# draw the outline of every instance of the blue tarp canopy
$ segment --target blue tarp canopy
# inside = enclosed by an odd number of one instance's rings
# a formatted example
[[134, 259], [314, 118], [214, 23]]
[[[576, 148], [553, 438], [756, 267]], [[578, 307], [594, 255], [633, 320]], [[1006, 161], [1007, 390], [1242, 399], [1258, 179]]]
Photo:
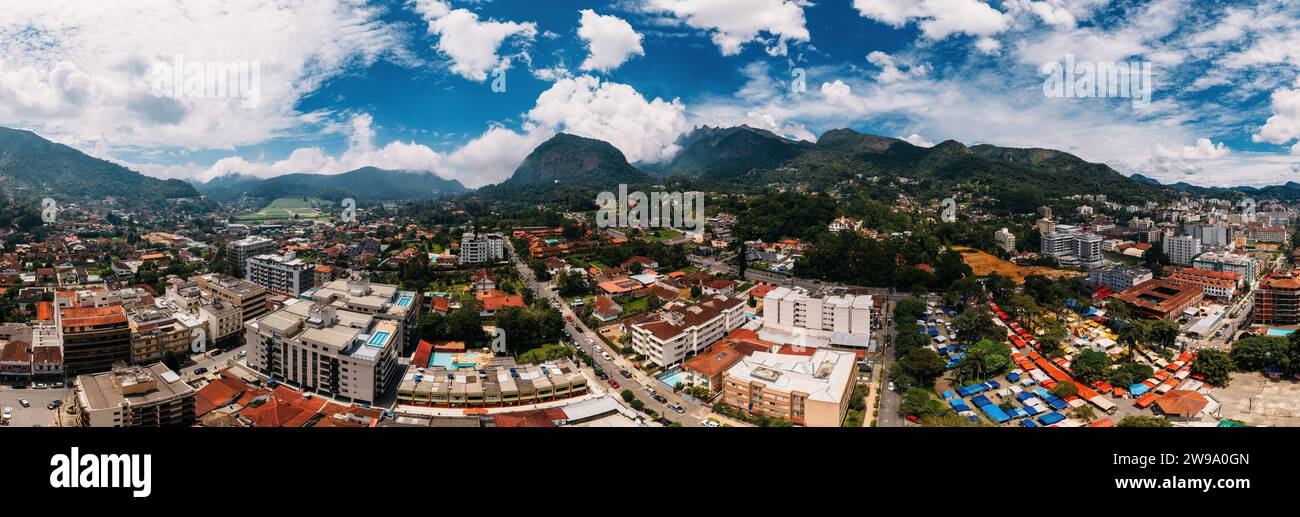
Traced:
[[1016, 395], [1016, 399], [1022, 403], [1029, 399], [1034, 398], [1034, 394], [1028, 391], [1024, 391]]
[[954, 399], [950, 401], [951, 408], [958, 412], [968, 411], [971, 409], [960, 399]]
[[1025, 420], [1020, 421], [1020, 425], [1024, 427], [1031, 428], [1038, 427], [1038, 424], [1037, 424], [1032, 420], [1027, 419]]
[[971, 398], [971, 402], [977, 406], [981, 406], [992, 405], [991, 401], [986, 397], [982, 395], [978, 395]]
[[950, 390], [947, 390], [943, 392], [943, 398], [946, 400], [951, 398], [955, 396], [954, 392]]
[[1039, 410], [1031, 406], [1026, 406], [1023, 408], [1026, 416], [1034, 416], [1039, 414]]
[[1000, 388], [1001, 385], [995, 380], [991, 380], [985, 383], [991, 387], [991, 389], [995, 389]]
[[1057, 412], [1053, 412], [1042, 416], [1038, 418], [1038, 421], [1045, 426], [1049, 426], [1056, 423], [1063, 421], [1065, 418], [1065, 416]]
[[1009, 420], [1010, 418], [1007, 414], [998, 407], [990, 404], [979, 407], [990, 419], [997, 423], [1003, 423]]
[[1020, 378], [1020, 375], [1016, 373], [1009, 373], [1006, 378], [1009, 382], [1014, 383], [1019, 382]]
[[1150, 387], [1144, 384], [1134, 384], [1130, 386], [1130, 393], [1135, 396], [1139, 396], [1144, 394], [1150, 391]]

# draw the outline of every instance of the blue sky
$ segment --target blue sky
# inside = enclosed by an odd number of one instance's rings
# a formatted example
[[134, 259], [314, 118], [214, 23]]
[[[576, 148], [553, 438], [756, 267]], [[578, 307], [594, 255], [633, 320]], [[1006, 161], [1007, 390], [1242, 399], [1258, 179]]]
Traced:
[[[1206, 185], [1273, 185], [1300, 177], [1300, 3], [1284, 1], [1094, 0], [373, 0], [217, 0], [198, 4], [159, 0], [84, 0], [54, 9], [36, 2], [6, 5], [0, 24], [0, 125], [24, 128], [154, 176], [205, 179], [232, 173], [268, 176], [294, 172], [340, 173], [365, 165], [431, 171], [474, 187], [505, 180], [528, 151], [560, 130], [610, 141], [634, 161], [651, 162], [672, 158], [676, 136], [696, 126], [748, 124], [809, 141], [830, 129], [845, 127], [930, 145], [944, 140], [1066, 150], [1130, 173]], [[1044, 92], [1044, 66], [1071, 57], [1078, 63], [1150, 67], [1153, 93], [1149, 106], [1119, 97], [1050, 96]], [[188, 63], [236, 63], [258, 80], [226, 93], [159, 85], [159, 76], [179, 58]], [[806, 90], [790, 84], [795, 70], [802, 71]], [[504, 93], [491, 88], [500, 73], [506, 78]]]

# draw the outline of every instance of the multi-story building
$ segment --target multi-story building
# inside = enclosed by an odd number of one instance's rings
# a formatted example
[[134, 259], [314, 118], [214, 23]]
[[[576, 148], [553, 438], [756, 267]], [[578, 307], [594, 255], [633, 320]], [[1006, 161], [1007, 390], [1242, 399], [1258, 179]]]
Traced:
[[1201, 286], [1178, 284], [1165, 279], [1155, 279], [1143, 283], [1115, 295], [1115, 299], [1122, 301], [1131, 307], [1132, 313], [1141, 317], [1171, 319], [1179, 317], [1184, 311], [1201, 302], [1205, 296]]
[[1254, 303], [1253, 307], [1255, 323], [1267, 325], [1293, 325], [1300, 324], [1300, 279], [1289, 273], [1270, 274], [1262, 279], [1258, 287], [1254, 292]]
[[852, 352], [827, 349], [820, 349], [810, 356], [757, 352], [739, 361], [728, 369], [723, 380], [723, 402], [749, 414], [781, 418], [796, 424], [811, 427], [840, 427], [846, 415], [855, 384], [856, 368], [856, 354]]
[[369, 280], [362, 278], [338, 279], [302, 294], [301, 298], [322, 304], [332, 305], [339, 308], [374, 316], [380, 319], [395, 321], [403, 330], [402, 339], [399, 344], [404, 354], [414, 351], [418, 338], [415, 328], [421, 313], [420, 298], [417, 292], [399, 290], [397, 286], [385, 284], [372, 284]]
[[1193, 267], [1200, 269], [1235, 273], [1242, 276], [1248, 283], [1258, 277], [1255, 259], [1245, 255], [1222, 252], [1208, 252], [1198, 255], [1193, 262]]
[[1167, 279], [1171, 282], [1178, 284], [1199, 286], [1203, 289], [1206, 296], [1227, 300], [1233, 297], [1242, 283], [1242, 276], [1235, 273], [1191, 268], [1183, 268], [1170, 274]]
[[239, 307], [241, 311], [241, 319], [246, 322], [268, 313], [266, 288], [248, 281], [226, 275], [211, 273], [189, 278], [199, 289], [211, 296]]
[[1201, 254], [1201, 240], [1195, 237], [1186, 235], [1184, 236], [1166, 236], [1162, 244], [1164, 253], [1167, 255], [1172, 263], [1185, 266], [1192, 265], [1195, 257]]
[[679, 363], [722, 338], [731, 331], [739, 327], [746, 321], [744, 300], [720, 295], [703, 298], [700, 302], [666, 311], [654, 318], [631, 325], [632, 345], [637, 353], [648, 357], [656, 364], [667, 366]]
[[1120, 292], [1131, 288], [1154, 278], [1153, 273], [1145, 268], [1116, 265], [1093, 270], [1089, 272], [1089, 280], [1093, 285], [1105, 286], [1114, 292]]
[[266, 254], [254, 256], [248, 260], [245, 279], [272, 291], [296, 296], [314, 286], [315, 272], [313, 266], [298, 258], [297, 259], [292, 252], [284, 255]]
[[131, 358], [131, 327], [122, 306], [96, 307], [61, 307], [56, 304], [54, 308], [55, 326], [59, 333], [59, 338], [63, 345], [64, 367], [67, 374], [72, 375], [107, 371], [117, 362], [128, 362]]
[[228, 243], [226, 248], [227, 260], [235, 270], [237, 275], [243, 275], [246, 270], [248, 260], [256, 256], [275, 252], [277, 246], [274, 240], [260, 236], [251, 236]]
[[187, 356], [190, 349], [193, 325], [187, 325], [179, 321], [174, 314], [160, 308], [141, 308], [128, 311], [127, 316], [131, 332], [131, 362], [135, 364], [144, 364], [162, 361], [169, 352], [181, 357]]
[[288, 301], [283, 308], [249, 322], [245, 325], [250, 348], [248, 362], [251, 367], [298, 388], [356, 402], [373, 403], [398, 382], [398, 358], [404, 334], [399, 322], [379, 318], [374, 314], [363, 313], [329, 304], [296, 299]]
[[865, 295], [811, 296], [804, 291], [781, 287], [768, 292], [764, 297], [762, 337], [769, 341], [797, 344], [810, 347], [834, 346], [862, 348], [868, 347], [871, 331], [872, 296]]
[[440, 366], [408, 370], [398, 388], [397, 399], [402, 404], [439, 407], [497, 407], [527, 405], [579, 396], [588, 393], [587, 380], [576, 365], [568, 359], [558, 359], [535, 365], [517, 365], [512, 358], [494, 358], [491, 364], [480, 369], [468, 368], [448, 368]]
[[502, 236], [494, 234], [476, 234], [472, 232], [468, 232], [462, 235], [459, 259], [459, 264], [472, 264], [498, 261], [505, 259], [505, 244]]
[[1063, 264], [1072, 264], [1076, 263], [1091, 268], [1099, 267], [1103, 265], [1102, 247], [1103, 237], [1093, 233], [1085, 232], [1073, 227], [1061, 225], [1051, 232], [1041, 236], [1040, 252], [1044, 255], [1048, 255], [1056, 258]]
[[113, 365], [112, 371], [93, 375], [80, 375], [75, 379], [76, 402], [83, 427], [167, 427], [192, 425], [195, 419], [196, 392], [175, 373], [161, 363], [146, 366], [118, 363]]
[[1250, 232], [1250, 237], [1254, 242], [1269, 243], [1285, 243], [1288, 238], [1287, 227], [1267, 226], [1260, 224], [1249, 224]]
[[1009, 253], [1015, 253], [1016, 249], [1016, 239], [1014, 234], [1005, 227], [994, 233], [995, 241], [1000, 248]]

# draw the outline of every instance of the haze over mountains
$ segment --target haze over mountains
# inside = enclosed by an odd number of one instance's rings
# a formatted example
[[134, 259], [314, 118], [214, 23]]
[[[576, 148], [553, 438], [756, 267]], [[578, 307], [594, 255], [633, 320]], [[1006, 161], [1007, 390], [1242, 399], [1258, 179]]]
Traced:
[[459, 181], [444, 179], [431, 172], [386, 170], [373, 167], [365, 167], [340, 174], [323, 174], [301, 173], [283, 175], [265, 179], [235, 174], [215, 178], [209, 182], [196, 184], [198, 191], [217, 201], [228, 202], [245, 196], [269, 200], [284, 197], [307, 196], [335, 200], [350, 197], [374, 201], [390, 201], [431, 198], [462, 193], [468, 191]]
[[[1018, 149], [983, 144], [970, 147], [952, 140], [925, 149], [898, 139], [839, 129], [828, 131], [814, 143], [788, 139], [765, 130], [744, 126], [725, 128], [703, 126], [682, 135], [677, 142], [682, 149], [671, 161], [655, 164], [630, 164], [623, 153], [607, 142], [561, 132], [532, 151], [507, 181], [480, 190], [486, 193], [524, 192], [540, 196], [572, 184], [610, 188], [620, 183], [646, 184], [675, 177], [708, 184], [759, 186], [781, 184], [826, 188], [855, 177], [908, 178], [937, 191], [975, 180], [1013, 196], [1104, 194], [1121, 202], [1149, 197], [1187, 194], [1218, 196], [1246, 195], [1264, 198], [1300, 199], [1300, 182], [1264, 187], [1202, 187], [1181, 182], [1167, 185], [1138, 173], [1128, 177], [1103, 164], [1087, 162], [1071, 154], [1049, 149]], [[269, 178], [232, 174], [205, 183], [155, 179], [43, 138], [29, 131], [0, 128], [0, 186], [7, 195], [30, 198], [99, 199], [111, 196], [129, 202], [147, 202], [204, 195], [222, 203], [246, 197], [268, 200], [295, 195], [338, 199], [352, 197], [374, 201], [424, 199], [472, 192], [458, 181], [445, 179], [426, 171], [400, 171], [366, 167], [340, 174], [298, 173]]]

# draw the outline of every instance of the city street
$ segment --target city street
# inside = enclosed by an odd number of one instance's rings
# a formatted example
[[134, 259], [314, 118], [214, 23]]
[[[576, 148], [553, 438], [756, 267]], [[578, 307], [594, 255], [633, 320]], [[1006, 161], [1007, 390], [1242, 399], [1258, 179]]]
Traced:
[[[530, 268], [521, 260], [508, 240], [512, 262], [528, 284], [533, 286], [538, 297], [559, 304], [561, 313], [571, 322], [566, 323], [566, 328], [592, 361], [610, 376], [610, 380], [621, 384], [619, 389], [612, 388], [608, 381], [601, 381], [600, 388], [614, 395], [621, 403], [621, 393], [624, 388], [630, 390], [645, 404], [645, 408], [653, 410], [669, 420], [678, 422], [687, 427], [699, 427], [711, 411], [709, 407], [697, 407], [688, 403], [662, 384], [639, 371], [612, 346], [608, 346], [595, 331], [587, 327], [558, 294], [554, 290], [551, 282], [538, 282]], [[678, 404], [688, 411], [684, 414], [679, 414], [656, 400], [643, 389], [648, 386], [668, 400], [669, 404]], [[589, 339], [609, 353], [613, 361], [608, 361], [586, 343]], [[618, 372], [625, 369], [632, 373], [633, 378], [625, 378]]]
[[[901, 396], [896, 392], [887, 389], [888, 385], [889, 369], [895, 359], [892, 346], [887, 346], [882, 353], [883, 358], [882, 373], [875, 381], [879, 384], [880, 404], [876, 414], [878, 427], [904, 427], [904, 421], [898, 414], [898, 409], [901, 402]], [[889, 323], [889, 318], [891, 318], [896, 304], [895, 300], [886, 300], [882, 314], [882, 325], [890, 338], [896, 339], [896, 325]], [[893, 342], [887, 339], [882, 345]]]

